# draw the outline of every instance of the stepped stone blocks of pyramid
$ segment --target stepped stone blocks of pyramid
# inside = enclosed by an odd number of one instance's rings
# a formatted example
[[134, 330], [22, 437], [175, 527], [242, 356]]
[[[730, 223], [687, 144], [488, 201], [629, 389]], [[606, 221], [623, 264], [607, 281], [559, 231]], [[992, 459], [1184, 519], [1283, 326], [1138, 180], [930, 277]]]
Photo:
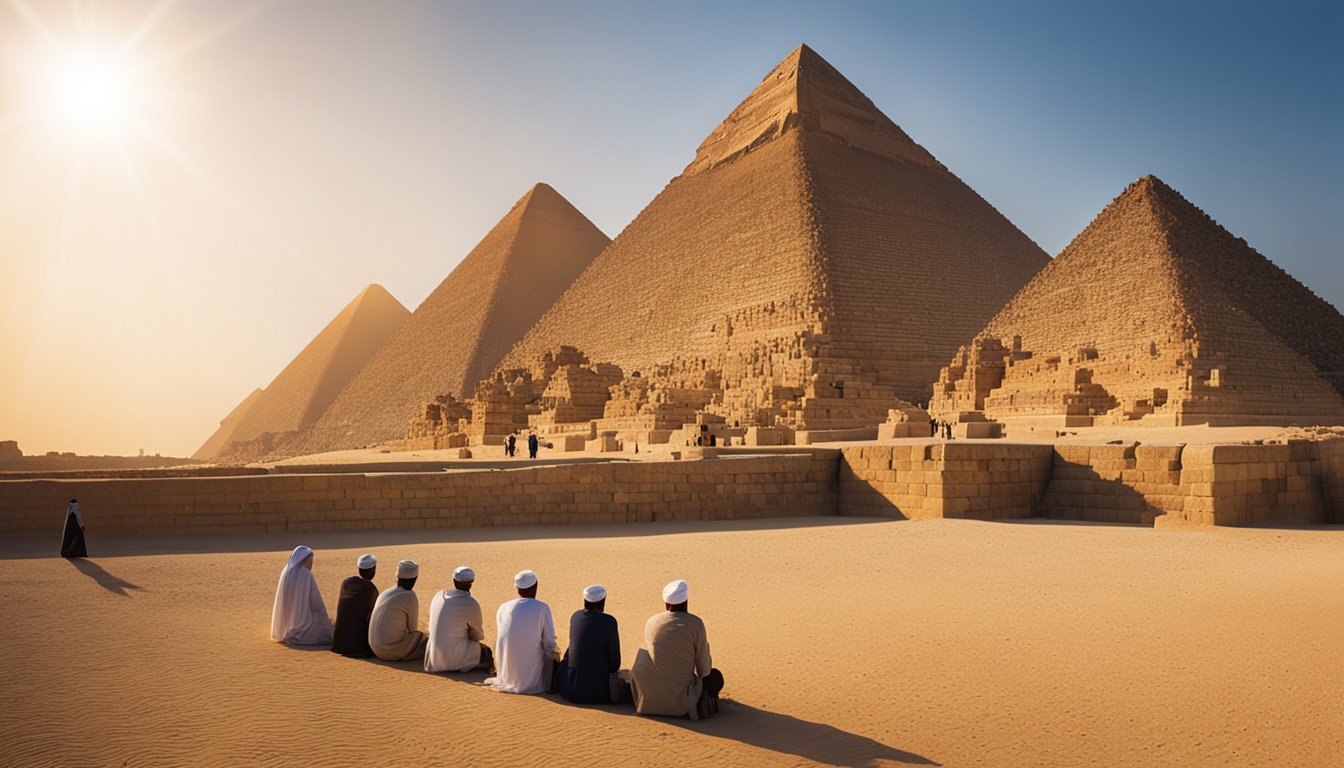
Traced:
[[701, 409], [734, 424], [819, 429], [877, 425], [904, 399], [924, 401], [941, 364], [1049, 260], [1038, 247], [878, 110], [862, 93], [812, 50], [802, 45], [783, 60], [703, 143], [692, 160], [592, 264], [510, 352], [504, 365], [516, 366], [564, 343], [648, 381], [629, 382], [628, 391], [714, 390]]
[[230, 437], [233, 433], [242, 419], [263, 393], [262, 389], [256, 388], [219, 423], [219, 427], [190, 458], [200, 461], [209, 461], [214, 459], [229, 441]]
[[[373, 284], [363, 290], [315, 336], [266, 388], [247, 400], [221, 423], [221, 429], [197, 452], [202, 458], [238, 461], [259, 458], [300, 430], [312, 424], [374, 353], [410, 315], [409, 311], [380, 285]], [[232, 424], [226, 435], [222, 434], [225, 424]]]
[[528, 191], [420, 306], [353, 379], [316, 423], [284, 448], [289, 453], [309, 453], [355, 447], [401, 438], [406, 434], [408, 420], [421, 411], [422, 404], [449, 393], [464, 401], [473, 396], [476, 382], [486, 380], [508, 350], [610, 241], [598, 228], [549, 185], [538, 184]]
[[1344, 424], [1341, 372], [1344, 368], [1344, 316], [1161, 181], [1149, 175], [1130, 185], [1045, 269], [1024, 288], [942, 371], [929, 410], [943, 418], [978, 410], [991, 419], [1037, 419], [1056, 426], [1099, 424], [1175, 425]]

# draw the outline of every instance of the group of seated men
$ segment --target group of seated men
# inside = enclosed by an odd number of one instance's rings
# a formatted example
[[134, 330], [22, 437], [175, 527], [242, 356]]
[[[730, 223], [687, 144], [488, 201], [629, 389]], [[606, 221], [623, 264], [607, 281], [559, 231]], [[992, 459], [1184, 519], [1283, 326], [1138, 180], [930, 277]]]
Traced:
[[680, 579], [665, 585], [662, 595], [665, 610], [651, 617], [645, 625], [645, 642], [629, 671], [622, 670], [617, 619], [604, 611], [608, 592], [598, 584], [583, 589], [583, 608], [571, 615], [568, 650], [561, 654], [549, 605], [537, 599], [539, 577], [531, 570], [520, 571], [512, 580], [519, 596], [502, 604], [496, 614], [497, 652], [486, 646], [481, 606], [470, 593], [477, 576], [469, 566], [456, 567], [452, 575], [453, 586], [434, 594], [426, 633], [418, 630], [419, 602], [415, 590], [419, 566], [408, 559], [397, 564], [397, 584], [380, 593], [372, 582], [377, 570], [377, 558], [369, 553], [357, 558], [358, 574], [343, 580], [333, 627], [311, 571], [314, 551], [304, 545], [295, 549], [281, 573], [272, 616], [271, 639], [291, 645], [327, 647], [342, 655], [398, 661], [422, 659], [429, 672], [466, 672], [485, 669], [494, 674], [485, 684], [500, 691], [525, 694], [556, 692], [574, 703], [609, 704], [632, 701], [640, 714], [703, 718], [716, 712], [724, 678], [712, 664], [704, 621], [688, 611], [689, 586]]

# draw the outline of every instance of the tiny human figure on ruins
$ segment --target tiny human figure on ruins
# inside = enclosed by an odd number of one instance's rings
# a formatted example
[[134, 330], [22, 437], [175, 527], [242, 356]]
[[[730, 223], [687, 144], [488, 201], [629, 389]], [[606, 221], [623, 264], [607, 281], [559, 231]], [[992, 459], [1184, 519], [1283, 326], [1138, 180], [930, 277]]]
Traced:
[[528, 442], [529, 458], [533, 459], [537, 458], [539, 443], [539, 439], [535, 433], [529, 433]]
[[516, 434], [510, 433], [505, 439], [505, 446], [506, 456], [511, 457], [516, 456]]
[[929, 421], [930, 431], [930, 435], [935, 437], [938, 435], [939, 425], [935, 419], [931, 418]]
[[67, 505], [60, 555], [65, 558], [82, 558], [87, 556], [85, 537], [85, 531], [77, 500], [72, 498]]

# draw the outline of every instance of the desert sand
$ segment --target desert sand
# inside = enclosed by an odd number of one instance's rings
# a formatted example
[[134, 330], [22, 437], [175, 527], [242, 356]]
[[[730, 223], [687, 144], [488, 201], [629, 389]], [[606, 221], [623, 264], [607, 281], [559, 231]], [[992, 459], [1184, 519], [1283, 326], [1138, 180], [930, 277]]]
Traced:
[[[1344, 763], [1344, 530], [1337, 528], [1167, 531], [1103, 525], [953, 521], [898, 522], [834, 518], [785, 521], [328, 534], [292, 534], [92, 540], [89, 561], [49, 557], [57, 542], [0, 542], [0, 581], [8, 597], [0, 762], [4, 765], [808, 765], [1083, 766], [1222, 765], [1329, 766]], [[627, 665], [666, 580], [684, 576], [692, 585], [691, 609], [705, 618], [728, 702], [720, 716], [703, 722], [638, 717], [626, 708], [571, 706], [551, 697], [516, 697], [477, 687], [484, 675], [426, 675], [416, 663], [390, 664], [285, 648], [267, 639], [273, 590], [287, 551], [298, 542], [317, 547], [314, 572], [330, 608], [358, 553], [374, 550], [381, 560], [377, 585], [386, 587], [399, 557], [419, 561], [422, 622], [431, 596], [459, 563], [474, 566], [492, 644], [494, 610], [509, 594], [512, 573], [535, 567], [564, 639], [582, 587], [600, 581], [611, 591], [607, 607], [620, 621]]]

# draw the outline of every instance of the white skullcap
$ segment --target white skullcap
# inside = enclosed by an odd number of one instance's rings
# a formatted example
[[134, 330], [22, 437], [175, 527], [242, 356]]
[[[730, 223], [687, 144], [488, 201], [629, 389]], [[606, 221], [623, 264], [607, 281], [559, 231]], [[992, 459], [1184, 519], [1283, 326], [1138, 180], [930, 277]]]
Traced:
[[378, 561], [373, 553], [367, 553], [359, 557], [357, 561], [357, 567], [360, 569], [370, 569], [376, 567]]
[[474, 582], [475, 578], [475, 574], [473, 570], [466, 566], [458, 566], [453, 572], [452, 577], [454, 581], [465, 582]]
[[666, 585], [663, 589], [662, 594], [665, 603], [671, 605], [677, 605], [688, 601], [689, 589], [688, 584], [683, 580], [674, 580]]
[[403, 560], [398, 563], [397, 576], [400, 579], [418, 578], [418, 565], [414, 562], [410, 560]]
[[523, 570], [516, 574], [514, 578], [514, 583], [517, 588], [522, 589], [527, 589], [536, 585], [538, 581], [537, 575], [532, 570]]
[[600, 585], [593, 585], [583, 589], [583, 597], [585, 601], [594, 603], [604, 600], [607, 595], [605, 588]]

